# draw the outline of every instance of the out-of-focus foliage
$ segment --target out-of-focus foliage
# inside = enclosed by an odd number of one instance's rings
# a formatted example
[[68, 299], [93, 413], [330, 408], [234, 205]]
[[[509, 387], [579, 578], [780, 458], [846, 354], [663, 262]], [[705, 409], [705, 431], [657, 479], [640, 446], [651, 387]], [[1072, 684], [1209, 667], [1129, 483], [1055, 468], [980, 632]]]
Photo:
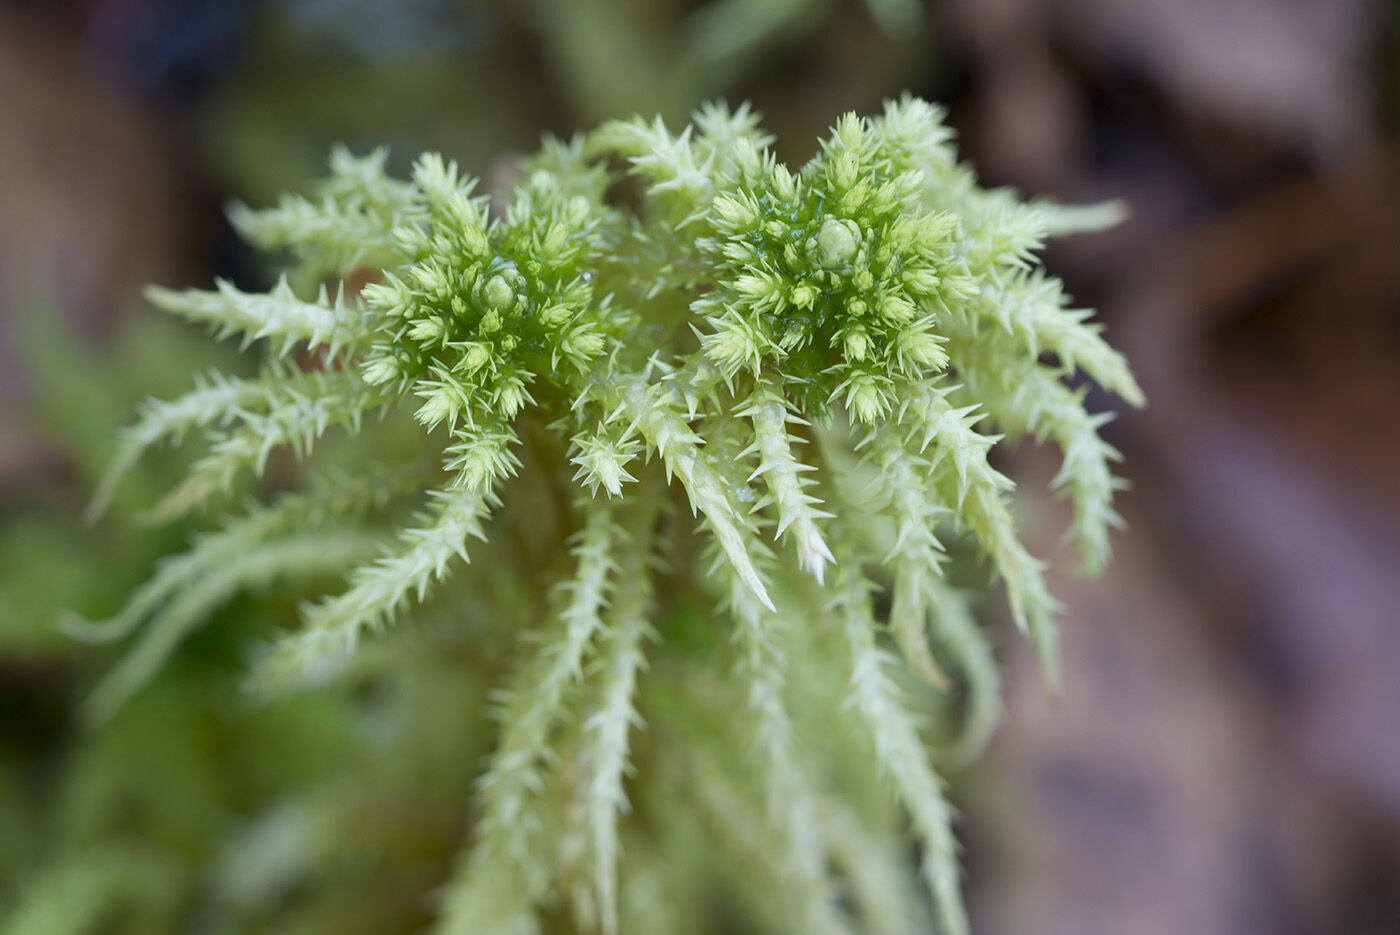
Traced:
[[[697, 5], [686, 0], [418, 0], [390, 5], [366, 0], [292, 0], [263, 7], [244, 50], [246, 79], [215, 93], [206, 147], [209, 164], [230, 186], [262, 204], [316, 174], [330, 145], [344, 142], [359, 150], [389, 142], [397, 153], [435, 149], [486, 175], [502, 157], [533, 150], [542, 127], [566, 135], [604, 120], [644, 113], [679, 122], [701, 101], [761, 82], [760, 99], [791, 99], [803, 131], [815, 130], [834, 111], [871, 104], [916, 78], [927, 62], [929, 18], [915, 0], [867, 0], [862, 5], [825, 0], [725, 0]], [[801, 83], [814, 79], [828, 84], [819, 103]], [[771, 68], [777, 55], [792, 59], [788, 69]]]

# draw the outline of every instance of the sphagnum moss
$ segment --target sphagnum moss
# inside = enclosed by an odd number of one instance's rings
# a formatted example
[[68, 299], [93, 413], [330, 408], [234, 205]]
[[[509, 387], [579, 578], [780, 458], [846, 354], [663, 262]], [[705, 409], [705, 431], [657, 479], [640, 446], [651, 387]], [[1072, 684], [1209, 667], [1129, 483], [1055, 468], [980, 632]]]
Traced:
[[[1002, 433], [1050, 438], [1064, 451], [1061, 485], [1074, 503], [1073, 535], [1090, 570], [1105, 562], [1117, 457], [1066, 378], [1079, 370], [1135, 406], [1143, 401], [1127, 366], [1033, 259], [1045, 236], [1100, 226], [1112, 213], [1021, 203], [1005, 191], [984, 191], [955, 159], [937, 110], [907, 97], [873, 118], [842, 117], [813, 160], [794, 173], [775, 160], [752, 112], [709, 105], [677, 136], [659, 122], [618, 121], [528, 159], [504, 204], [491, 205], [451, 163], [426, 154], [406, 182], [386, 177], [382, 152], [360, 159], [338, 150], [315, 195], [232, 215], [251, 243], [291, 253], [288, 274], [268, 293], [150, 290], [155, 305], [266, 347], [270, 361], [255, 379], [211, 377], [183, 399], [150, 403], [125, 438], [99, 501], [148, 446], [199, 429], [209, 451], [152, 513], [168, 520], [215, 499], [286, 445], [305, 455], [332, 426], [358, 430], [365, 415], [419, 423], [429, 467], [356, 468], [237, 516], [165, 566], [97, 636], [122, 636], [144, 625], [130, 656], [92, 698], [98, 717], [118, 707], [219, 600], [260, 579], [345, 568], [347, 588], [306, 607], [303, 622], [256, 665], [255, 685], [274, 692], [344, 671], [367, 632], [380, 631], [470, 555], [502, 578], [532, 574], [492, 517], [502, 504], [556, 490], [567, 504], [557, 548], [564, 573], [550, 621], [501, 616], [488, 625], [524, 633], [517, 672], [501, 699], [498, 744], [478, 783], [475, 830], [441, 895], [441, 933], [537, 932], [540, 908], [567, 905], [578, 929], [614, 932], [629, 919], [672, 919], [708, 878], [674, 872], [690, 858], [670, 853], [698, 819], [713, 863], [758, 868], [748, 881], [757, 921], [787, 932], [901, 931], [921, 918], [914, 887], [899, 883], [897, 836], [870, 789], [891, 788], [922, 848], [922, 875], [943, 932], [966, 933], [951, 816], [902, 670], [886, 648], [886, 631], [911, 673], [941, 690], [956, 680], [967, 692], [965, 733], [949, 746], [966, 756], [996, 722], [996, 666], [963, 592], [949, 585], [944, 542], [961, 535], [981, 549], [1053, 680], [1057, 671], [1052, 598], [1012, 522], [1008, 480], [988, 460]], [[416, 492], [422, 509], [378, 559], [365, 560], [365, 523]], [[677, 595], [693, 593], [720, 652], [697, 649]], [[676, 490], [685, 490], [698, 530], [673, 509]], [[635, 179], [640, 201], [615, 195], [625, 174]], [[657, 769], [631, 775], [632, 758]], [[855, 728], [831, 730], [827, 714]]]

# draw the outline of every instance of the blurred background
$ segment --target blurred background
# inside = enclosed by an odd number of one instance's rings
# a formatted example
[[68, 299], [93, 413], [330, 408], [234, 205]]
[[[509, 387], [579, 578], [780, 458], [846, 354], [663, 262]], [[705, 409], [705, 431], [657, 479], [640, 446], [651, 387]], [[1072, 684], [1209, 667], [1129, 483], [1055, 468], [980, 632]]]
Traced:
[[[0, 0], [0, 926], [27, 873], [128, 823], [181, 874], [206, 861], [224, 826], [274, 783], [239, 771], [248, 727], [217, 701], [237, 676], [211, 635], [196, 641], [158, 696], [196, 720], [176, 723], [166, 708], [103, 740], [77, 724], [73, 706], [113, 654], [68, 642], [53, 625], [59, 607], [106, 615], [192, 528], [140, 529], [130, 516], [179, 470], [175, 461], [146, 469], [108, 523], [85, 530], [77, 518], [120, 426], [142, 396], [174, 394], [202, 369], [237, 367], [232, 353], [142, 307], [142, 283], [267, 285], [270, 269], [236, 242], [222, 214], [229, 199], [264, 205], [320, 174], [330, 144], [389, 145], [399, 172], [423, 149], [439, 149], [498, 186], [545, 130], [564, 137], [608, 117], [660, 113], [674, 126], [703, 99], [752, 100], [789, 160], [802, 160], [841, 111], [869, 112], [904, 89], [946, 105], [962, 151], [988, 183], [1072, 202], [1125, 199], [1132, 218], [1117, 230], [1054, 244], [1046, 259], [1134, 364], [1151, 402], [1107, 427], [1132, 482], [1112, 565], [1096, 583], [1057, 573], [1067, 667], [1063, 694], [1050, 699], [1023, 643], [1004, 638], [1009, 714], [987, 761], [955, 781], [976, 931], [1012, 935], [1400, 933], [1400, 4], [1389, 0], [828, 0], [281, 0]], [[1043, 493], [1052, 461], [1029, 444], [1009, 456], [1031, 545], [1066, 570], [1063, 506]], [[167, 823], [154, 830], [130, 819], [151, 771], [186, 769], [208, 801], [141, 806]], [[120, 792], [85, 786], [83, 764], [133, 758]], [[142, 734], [167, 729], [200, 737], [199, 754], [139, 748]], [[240, 599], [224, 616], [295, 601], [277, 593]], [[52, 885], [104, 886], [80, 874]], [[139, 885], [176, 890], [161, 872]], [[290, 750], [302, 735], [279, 721]]]

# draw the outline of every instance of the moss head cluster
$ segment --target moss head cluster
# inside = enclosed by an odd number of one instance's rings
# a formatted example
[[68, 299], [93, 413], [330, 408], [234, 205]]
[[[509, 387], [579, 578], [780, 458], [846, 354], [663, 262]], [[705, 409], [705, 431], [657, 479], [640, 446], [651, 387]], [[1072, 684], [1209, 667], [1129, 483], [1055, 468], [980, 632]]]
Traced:
[[855, 419], [866, 424], [887, 415], [894, 404], [894, 380], [942, 370], [948, 362], [937, 327], [938, 313], [976, 290], [958, 247], [958, 217], [952, 212], [927, 209], [920, 204], [921, 173], [898, 165], [899, 152], [887, 143], [883, 119], [866, 120], [850, 115], [839, 122], [821, 154], [795, 175], [747, 142], [740, 144], [722, 174], [724, 191], [715, 197], [710, 215], [715, 235], [702, 240], [702, 250], [724, 276], [713, 291], [693, 304], [712, 329], [702, 340], [711, 359], [731, 378], [738, 370], [780, 372], [792, 393], [820, 411], [839, 401]]
[[384, 271], [384, 281], [366, 286], [361, 296], [382, 337], [365, 357], [364, 372], [370, 383], [412, 387], [423, 400], [416, 417], [430, 427], [491, 413], [514, 417], [528, 400], [527, 386], [538, 376], [563, 381], [557, 372], [562, 363], [580, 373], [603, 352], [609, 338], [616, 340], [617, 319], [595, 295], [591, 280], [605, 242], [599, 230], [606, 217], [595, 200], [565, 191], [552, 173], [536, 170], [517, 190], [504, 224], [492, 222], [486, 198], [472, 196], [474, 182], [458, 179], [457, 168], [430, 154], [417, 163], [413, 177], [422, 197], [422, 210], [396, 226], [392, 234], [410, 261], [400, 271]]

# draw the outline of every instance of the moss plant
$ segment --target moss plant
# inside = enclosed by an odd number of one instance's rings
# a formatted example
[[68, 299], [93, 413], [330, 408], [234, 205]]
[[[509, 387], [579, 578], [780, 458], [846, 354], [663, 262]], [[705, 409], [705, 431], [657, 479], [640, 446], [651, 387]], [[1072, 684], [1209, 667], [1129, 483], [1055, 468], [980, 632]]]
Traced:
[[[256, 378], [210, 377], [183, 398], [149, 404], [126, 436], [96, 506], [151, 445], [200, 430], [207, 452], [151, 512], [164, 521], [216, 502], [286, 447], [305, 457], [331, 429], [362, 435], [363, 445], [331, 451], [335, 472], [237, 512], [162, 567], [115, 618], [74, 631], [135, 642], [90, 701], [94, 717], [113, 713], [220, 603], [261, 580], [344, 571], [346, 587], [303, 607], [302, 620], [255, 659], [250, 682], [265, 694], [360, 677], [375, 645], [407, 640], [396, 664], [409, 667], [454, 632], [472, 634], [477, 658], [461, 679], [497, 678], [495, 746], [478, 779], [462, 854], [436, 891], [440, 933], [699, 931], [698, 907], [717, 891], [756, 929], [813, 933], [913, 931], [930, 901], [942, 932], [966, 933], [951, 815], [934, 762], [973, 753], [996, 722], [998, 687], [988, 639], [949, 573], [950, 553], [980, 551], [1053, 681], [1056, 672], [1055, 603], [1008, 509], [1011, 482], [988, 460], [1001, 435], [1049, 437], [1064, 451], [1060, 485], [1074, 503], [1073, 536], [1089, 571], [1105, 562], [1117, 457], [1066, 378], [1080, 371], [1136, 406], [1142, 399], [1127, 366], [1033, 259], [1045, 237], [1101, 225], [1113, 212], [1056, 208], [977, 187], [933, 106], [906, 97], [873, 118], [842, 117], [813, 159], [795, 173], [775, 160], [752, 112], [709, 105], [680, 134], [643, 120], [610, 123], [568, 144], [548, 141], [495, 202], [437, 155], [422, 156], [405, 182], [385, 176], [382, 152], [360, 159], [338, 150], [315, 194], [232, 215], [251, 243], [290, 255], [287, 273], [270, 292], [150, 290], [154, 304], [266, 349], [266, 369]], [[960, 728], [929, 744], [920, 708], [955, 687]], [[908, 827], [919, 845], [923, 889], [905, 874], [900, 844]]]

